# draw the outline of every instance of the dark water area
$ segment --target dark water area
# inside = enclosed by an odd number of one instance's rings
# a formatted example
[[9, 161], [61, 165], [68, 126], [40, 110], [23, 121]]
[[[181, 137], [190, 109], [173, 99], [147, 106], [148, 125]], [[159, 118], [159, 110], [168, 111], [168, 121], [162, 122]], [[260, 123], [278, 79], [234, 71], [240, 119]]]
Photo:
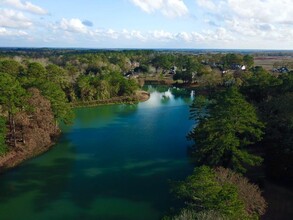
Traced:
[[132, 220], [153, 220], [160, 219], [175, 204], [175, 200], [170, 193], [170, 180], [183, 180], [192, 170], [192, 166], [188, 160], [187, 148], [190, 143], [186, 139], [186, 135], [193, 126], [193, 122], [189, 120], [189, 106], [192, 100], [192, 93], [176, 89], [169, 89], [165, 87], [147, 87], [152, 96], [147, 102], [131, 105], [115, 105], [75, 109], [76, 117], [73, 125], [62, 127], [63, 132], [57, 144], [48, 152], [34, 159], [28, 161], [16, 168], [0, 176], [0, 219], [6, 220], [27, 219], [33, 220], [54, 219], [71, 219]]

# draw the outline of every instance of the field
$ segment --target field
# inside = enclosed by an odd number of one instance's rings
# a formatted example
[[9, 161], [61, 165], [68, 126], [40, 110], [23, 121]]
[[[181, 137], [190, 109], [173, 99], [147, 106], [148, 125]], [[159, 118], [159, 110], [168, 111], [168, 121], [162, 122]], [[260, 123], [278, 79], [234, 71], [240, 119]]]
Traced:
[[291, 70], [293, 69], [293, 57], [292, 55], [290, 56], [255, 56], [254, 61], [256, 66], [261, 66], [267, 70], [271, 71], [274, 67], [274, 63], [276, 67], [281, 67], [283, 63], [284, 65], [289, 63], [290, 64], [288, 68]]

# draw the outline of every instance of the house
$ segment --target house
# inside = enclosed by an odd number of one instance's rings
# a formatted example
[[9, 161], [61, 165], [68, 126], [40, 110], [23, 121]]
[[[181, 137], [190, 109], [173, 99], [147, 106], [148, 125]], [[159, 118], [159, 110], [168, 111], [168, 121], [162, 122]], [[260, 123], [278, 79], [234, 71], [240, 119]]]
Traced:
[[279, 68], [275, 68], [272, 70], [273, 72], [282, 73], [288, 73], [289, 71], [290, 70], [286, 67], [281, 67]]
[[176, 74], [177, 67], [175, 66], [174, 66], [170, 69], [169, 74]]

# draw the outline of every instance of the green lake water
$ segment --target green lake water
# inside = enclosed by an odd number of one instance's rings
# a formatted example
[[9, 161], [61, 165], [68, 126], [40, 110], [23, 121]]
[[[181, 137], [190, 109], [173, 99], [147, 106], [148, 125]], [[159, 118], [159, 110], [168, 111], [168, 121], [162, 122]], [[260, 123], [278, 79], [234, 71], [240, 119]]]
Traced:
[[188, 160], [187, 148], [190, 143], [186, 139], [186, 135], [194, 123], [189, 120], [189, 107], [193, 95], [183, 90], [171, 89], [160, 87], [147, 87], [152, 96], [148, 101], [134, 105], [114, 105], [75, 109], [76, 117], [73, 125], [62, 127], [63, 132], [57, 144], [47, 153], [24, 163], [20, 166], [0, 176], [0, 220], [41, 220], [45, 219], [52, 220], [78, 219], [121, 220], [157, 220], [164, 216], [175, 203], [174, 197], [169, 193], [170, 187], [170, 180], [181, 180], [191, 173], [193, 167]]

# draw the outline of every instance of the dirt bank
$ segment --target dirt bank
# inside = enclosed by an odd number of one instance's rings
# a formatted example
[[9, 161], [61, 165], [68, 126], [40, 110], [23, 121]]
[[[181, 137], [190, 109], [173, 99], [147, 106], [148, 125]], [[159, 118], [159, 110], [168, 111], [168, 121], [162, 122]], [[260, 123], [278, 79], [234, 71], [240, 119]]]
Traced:
[[50, 149], [55, 143], [56, 142], [51, 142], [51, 144], [41, 147], [37, 147], [23, 150], [25, 149], [18, 147], [17, 148], [17, 149], [9, 151], [5, 156], [1, 157], [0, 158], [0, 174], [9, 169], [17, 166], [23, 162], [27, 160], [42, 154]]

